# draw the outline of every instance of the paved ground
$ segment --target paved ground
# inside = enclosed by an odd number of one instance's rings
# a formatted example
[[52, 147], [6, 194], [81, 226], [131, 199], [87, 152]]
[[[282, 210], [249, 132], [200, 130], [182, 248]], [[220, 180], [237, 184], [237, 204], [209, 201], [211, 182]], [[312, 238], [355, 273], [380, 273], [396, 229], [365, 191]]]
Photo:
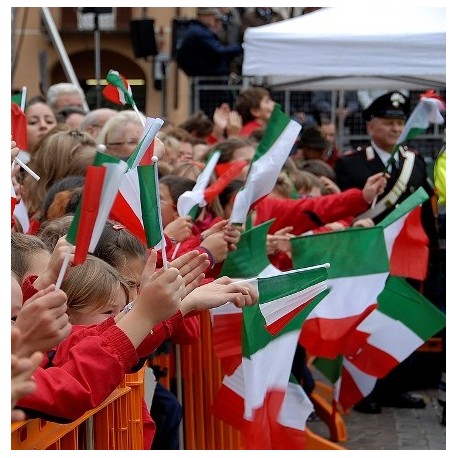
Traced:
[[[442, 412], [442, 408], [437, 401], [437, 390], [427, 389], [412, 392], [423, 396], [427, 405], [425, 409], [401, 409], [384, 407], [381, 414], [364, 414], [352, 410], [344, 416], [348, 440], [338, 444], [349, 450], [446, 450], [446, 428], [440, 424]], [[310, 429], [328, 439], [330, 434], [325, 424], [319, 420], [307, 423]]]

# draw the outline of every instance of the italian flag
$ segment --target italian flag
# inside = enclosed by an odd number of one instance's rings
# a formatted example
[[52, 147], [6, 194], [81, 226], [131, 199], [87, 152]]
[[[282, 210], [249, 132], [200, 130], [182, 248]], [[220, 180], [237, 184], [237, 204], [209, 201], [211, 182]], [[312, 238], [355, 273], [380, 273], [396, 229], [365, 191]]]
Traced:
[[110, 69], [106, 77], [107, 82], [107, 86], [102, 90], [102, 93], [106, 99], [113, 103], [120, 105], [124, 105], [128, 104], [132, 106], [132, 107], [136, 106], [135, 102], [132, 95], [132, 91], [130, 86], [125, 77], [115, 70]]
[[382, 227], [372, 228], [361, 228], [299, 237], [291, 239], [293, 267], [298, 268], [321, 264], [330, 263], [327, 295], [308, 317], [304, 324], [300, 340], [302, 344], [312, 355], [333, 358], [343, 353], [350, 334], [363, 319], [376, 308], [378, 294], [382, 291], [389, 273], [389, 265]]
[[256, 149], [255, 155], [252, 160], [246, 181], [242, 189], [237, 193], [230, 219], [230, 222], [234, 224], [245, 224], [249, 210], [258, 201], [268, 195], [272, 190], [283, 166], [290, 153], [293, 146], [301, 129], [301, 125], [295, 121], [291, 119], [283, 112], [277, 103], [266, 126], [266, 130]]
[[215, 151], [209, 158], [204, 169], [198, 177], [195, 185], [191, 191], [186, 191], [179, 196], [177, 203], [177, 211], [180, 217], [190, 215], [193, 220], [196, 218], [198, 207], [204, 207], [208, 202], [205, 197], [205, 191], [212, 177], [216, 164], [217, 164], [221, 154], [219, 151]]
[[410, 285], [403, 278], [390, 276], [387, 281], [385, 287], [378, 298], [379, 307], [363, 321], [359, 325], [355, 332], [365, 334], [366, 338], [362, 344], [350, 354], [346, 355], [350, 362], [364, 372], [380, 378], [385, 376], [396, 366], [403, 361], [426, 341], [445, 327], [445, 315], [432, 303]]
[[27, 119], [22, 108], [17, 104], [15, 102], [11, 102], [11, 139], [15, 141], [17, 147], [21, 150], [26, 151], [28, 150], [27, 137]]
[[160, 202], [159, 183], [157, 166], [157, 162], [152, 165], [141, 165], [137, 167], [140, 193], [140, 199], [142, 219], [148, 248], [160, 249], [165, 247], [165, 239], [163, 231]]
[[[157, 133], [163, 124], [163, 120], [159, 118], [149, 118], [148, 116], [144, 129], [142, 139], [128, 160], [128, 169], [121, 180], [118, 193], [113, 204], [110, 214], [110, 218], [115, 220], [122, 224], [142, 242], [147, 244], [147, 239], [143, 222], [139, 177], [137, 166], [153, 165], [154, 141]], [[142, 193], [145, 194], [145, 188]]]
[[[251, 278], [257, 276], [269, 276], [282, 272], [271, 264], [266, 251], [266, 238], [273, 219], [241, 233], [241, 237], [236, 250], [229, 252], [221, 267], [219, 277], [226, 276], [235, 279]], [[239, 364], [241, 356], [241, 340], [242, 318], [241, 310], [230, 303], [210, 310], [212, 322], [212, 339], [214, 352], [221, 361], [226, 373], [230, 373]], [[235, 356], [235, 366], [232, 364]]]
[[384, 228], [384, 233], [385, 241], [390, 262], [390, 275], [423, 280], [426, 278], [429, 254], [429, 240], [427, 235], [424, 230], [421, 220], [421, 206], [429, 197], [422, 187], [416, 191], [394, 209], [386, 218], [376, 225]]
[[236, 370], [231, 374], [224, 377], [221, 388], [216, 397], [212, 410], [214, 415], [236, 428], [240, 429], [247, 449], [306, 449], [305, 436], [306, 421], [314, 407], [303, 390], [291, 375], [292, 363], [302, 324], [311, 310], [312, 306], [303, 308], [274, 336], [265, 328], [265, 319], [261, 311], [261, 305], [278, 297], [277, 284], [266, 279], [258, 279], [259, 296], [259, 305], [243, 308], [242, 359]]
[[123, 161], [113, 157], [97, 152], [93, 166], [88, 166], [81, 200], [76, 211], [66, 238], [68, 242], [75, 246], [74, 265], [84, 263], [88, 252], [93, 253], [101, 236], [103, 229], [118, 190], [120, 181], [127, 168], [127, 164]]
[[396, 151], [398, 146], [419, 135], [425, 132], [431, 124], [444, 124], [444, 119], [440, 112], [445, 112], [445, 103], [439, 98], [425, 96], [427, 97], [422, 97], [409, 117], [397, 142]]
[[384, 289], [378, 298], [379, 307], [369, 315], [359, 325], [352, 335], [352, 339], [359, 343], [352, 349], [332, 360], [324, 358], [317, 358], [313, 363], [333, 384], [333, 405], [335, 410], [338, 404], [345, 411], [369, 394], [373, 389], [377, 379], [385, 376], [430, 338], [445, 327], [446, 321], [445, 315], [433, 304], [406, 282], [403, 278], [389, 276]]
[[146, 165], [152, 163], [153, 149], [154, 140], [157, 134], [163, 125], [164, 121], [159, 118], [153, 118], [147, 117], [142, 137], [139, 143], [127, 161], [129, 171], [141, 163]]

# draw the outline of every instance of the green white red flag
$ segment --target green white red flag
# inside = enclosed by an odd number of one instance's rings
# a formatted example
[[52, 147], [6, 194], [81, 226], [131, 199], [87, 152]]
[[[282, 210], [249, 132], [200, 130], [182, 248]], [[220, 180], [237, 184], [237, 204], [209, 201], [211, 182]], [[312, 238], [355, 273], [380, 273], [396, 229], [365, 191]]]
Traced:
[[333, 358], [344, 352], [348, 337], [356, 327], [376, 306], [378, 294], [382, 291], [389, 272], [389, 265], [382, 227], [372, 228], [362, 228], [297, 237], [291, 240], [293, 267], [297, 268], [326, 263], [330, 263], [327, 295], [308, 317], [304, 324], [300, 339], [301, 343], [312, 355]]
[[313, 364], [334, 384], [333, 397], [335, 402], [334, 409], [338, 403], [344, 411], [369, 394], [374, 387], [377, 379], [385, 376], [421, 346], [425, 342], [444, 328], [446, 323], [445, 315], [432, 303], [410, 285], [402, 278], [389, 276], [384, 289], [378, 297], [378, 308], [365, 318], [358, 326], [351, 336], [354, 342], [358, 342], [353, 349], [347, 348], [346, 354], [333, 359], [317, 358]]
[[[282, 272], [270, 264], [266, 251], [266, 236], [272, 221], [267, 222], [243, 232], [236, 252], [230, 254], [224, 263], [220, 275], [230, 275], [234, 278], [246, 278], [258, 272], [257, 276], [248, 280], [257, 288], [259, 295], [258, 304], [250, 308], [252, 313], [246, 308], [241, 311], [230, 303], [212, 310], [214, 352], [221, 358], [226, 375], [212, 407], [213, 414], [242, 432], [246, 449], [305, 449], [305, 423], [313, 408], [303, 389], [291, 375], [291, 369], [300, 329], [305, 318], [312, 308], [309, 304], [311, 297], [323, 296], [322, 287], [327, 277], [326, 266], [317, 266], [296, 271]], [[319, 299], [311, 302], [317, 304]]]
[[177, 203], [177, 211], [180, 217], [190, 215], [194, 220], [197, 214], [198, 207], [204, 207], [208, 203], [205, 198], [205, 191], [208, 186], [213, 174], [216, 165], [221, 155], [220, 151], [215, 151], [209, 158], [204, 169], [198, 177], [196, 181], [195, 185], [191, 191], [186, 191], [179, 196]]
[[153, 118], [147, 117], [142, 136], [142, 138], [127, 161], [129, 171], [130, 170], [138, 166], [140, 163], [144, 165], [152, 164], [152, 157], [154, 152], [153, 145], [155, 137], [165, 122], [160, 118]]
[[425, 297], [411, 286], [403, 278], [390, 276], [387, 281], [384, 289], [378, 297], [379, 307], [360, 324], [356, 330], [357, 333], [365, 334], [366, 338], [361, 345], [346, 357], [363, 372], [378, 377], [384, 377], [396, 366], [403, 361], [426, 341], [445, 327], [445, 315]]
[[88, 167], [82, 197], [66, 237], [67, 241], [75, 246], [75, 258], [73, 264], [79, 264], [84, 262], [88, 252], [93, 253], [96, 247], [118, 190], [120, 181], [127, 168], [127, 164], [123, 161], [113, 157], [97, 152], [93, 165]]
[[15, 141], [17, 147], [21, 150], [26, 151], [28, 150], [27, 127], [27, 120], [26, 116], [20, 106], [13, 102], [11, 102], [11, 139]]
[[426, 278], [429, 255], [429, 239], [423, 227], [421, 219], [421, 204], [426, 201], [429, 197], [422, 187], [421, 187], [400, 204], [381, 221], [376, 225], [384, 228], [384, 235], [388, 254], [390, 261], [390, 274], [394, 276], [423, 280]]
[[158, 183], [157, 161], [154, 165], [141, 165], [137, 167], [140, 193], [140, 197], [142, 220], [145, 232], [148, 247], [156, 249], [165, 248], [166, 243], [163, 231], [160, 203], [160, 197]]
[[[117, 195], [110, 212], [110, 217], [122, 224], [141, 241], [146, 244], [148, 243], [143, 222], [139, 177], [137, 166], [151, 165], [154, 163], [152, 159], [154, 155], [154, 141], [157, 133], [163, 124], [163, 120], [159, 118], [151, 118], [147, 117], [142, 139], [128, 160], [128, 170], [122, 178]], [[143, 194], [148, 191], [144, 189]]]
[[[222, 265], [219, 276], [227, 276], [234, 279], [243, 278], [251, 278], [257, 276], [266, 276], [278, 274], [280, 270], [271, 264], [266, 251], [266, 237], [273, 220], [270, 220], [242, 232], [240, 240], [235, 251], [230, 251]], [[226, 373], [230, 373], [240, 363], [241, 353], [241, 340], [242, 318], [241, 310], [230, 303], [210, 310], [210, 314], [212, 318], [212, 341], [215, 354], [221, 361]]]
[[433, 97], [425, 97], [422, 97], [410, 115], [397, 142], [397, 144], [394, 150], [397, 151], [397, 147], [425, 132], [431, 124], [437, 124], [439, 125], [444, 123], [444, 119], [441, 113], [445, 111], [445, 104], [441, 99]]
[[[243, 308], [242, 362], [233, 373], [224, 377], [221, 388], [216, 397], [212, 410], [214, 415], [236, 428], [241, 429], [246, 449], [306, 449], [305, 434], [306, 420], [313, 410], [313, 406], [302, 388], [291, 375], [291, 369], [301, 327], [306, 317], [314, 306], [303, 307], [277, 334], [273, 335], [266, 329], [264, 316], [261, 311], [262, 303], [270, 302], [279, 296], [277, 289], [279, 282], [270, 282], [271, 278], [257, 278], [260, 300], [258, 305]], [[299, 273], [307, 276], [307, 270]], [[302, 283], [297, 277], [295, 283]], [[286, 278], [290, 272], [284, 272]]]
[[250, 208], [255, 205], [258, 201], [268, 195], [273, 189], [279, 174], [285, 162], [289, 155], [301, 129], [301, 125], [287, 116], [281, 109], [277, 103], [267, 124], [265, 132], [260, 142], [257, 147], [244, 185], [240, 191], [236, 195], [230, 220], [234, 224], [245, 224]]
[[126, 78], [117, 71], [112, 69], [110, 69], [106, 77], [107, 83], [108, 83], [102, 91], [102, 93], [106, 99], [113, 103], [120, 105], [124, 105], [128, 104], [133, 107], [136, 106], [135, 102], [132, 95], [132, 90]]

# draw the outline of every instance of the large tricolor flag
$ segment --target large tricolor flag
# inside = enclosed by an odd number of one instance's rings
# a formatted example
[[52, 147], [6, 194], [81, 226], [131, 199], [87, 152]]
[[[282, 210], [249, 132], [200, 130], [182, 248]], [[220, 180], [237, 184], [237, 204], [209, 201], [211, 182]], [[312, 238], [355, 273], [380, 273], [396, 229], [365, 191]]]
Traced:
[[389, 263], [384, 239], [383, 228], [375, 227], [372, 228], [362, 228], [291, 238], [293, 267], [297, 268], [326, 263], [330, 263], [327, 295], [308, 317], [304, 324], [300, 342], [312, 355], [333, 358], [344, 352], [349, 336], [356, 327], [376, 306], [378, 295], [382, 290], [389, 273]]
[[432, 303], [410, 285], [402, 278], [389, 276], [384, 289], [378, 297], [378, 308], [365, 318], [358, 326], [351, 336], [356, 344], [351, 348], [346, 348], [346, 353], [332, 360], [318, 357], [313, 363], [334, 385], [333, 393], [334, 409], [339, 404], [345, 411], [370, 393], [373, 389], [377, 379], [385, 376], [421, 346], [425, 342], [444, 328], [446, 323], [445, 315]]
[[96, 247], [101, 235], [118, 190], [121, 179], [127, 168], [127, 164], [123, 161], [100, 152], [97, 152], [93, 165], [88, 167], [82, 197], [79, 204], [66, 237], [67, 241], [75, 246], [75, 254], [73, 264], [79, 264], [84, 262], [88, 252], [92, 254]]
[[265, 132], [260, 142], [257, 147], [244, 185], [240, 191], [236, 195], [230, 220], [234, 224], [245, 224], [249, 210], [258, 201], [268, 195], [273, 189], [279, 174], [285, 162], [288, 157], [301, 129], [301, 125], [287, 116], [281, 109], [277, 103], [267, 124]]

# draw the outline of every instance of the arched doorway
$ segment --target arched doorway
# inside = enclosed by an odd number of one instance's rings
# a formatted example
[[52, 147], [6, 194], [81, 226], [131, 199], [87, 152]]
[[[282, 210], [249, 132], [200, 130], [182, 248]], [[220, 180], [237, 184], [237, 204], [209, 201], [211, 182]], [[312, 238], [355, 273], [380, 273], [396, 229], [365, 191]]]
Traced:
[[[116, 70], [130, 80], [135, 80], [136, 84], [131, 84], [133, 96], [138, 109], [145, 113], [146, 101], [146, 77], [142, 68], [129, 58], [121, 54], [107, 50], [101, 50], [100, 54], [101, 70], [101, 76], [103, 80], [110, 69]], [[87, 102], [90, 109], [97, 109], [97, 85], [87, 83], [95, 80], [95, 60], [93, 51], [81, 51], [69, 55], [69, 58], [79, 82], [86, 95]], [[67, 81], [66, 76], [59, 61], [51, 70], [50, 75], [51, 84]], [[102, 96], [100, 98], [100, 107], [108, 107], [120, 110], [125, 108], [131, 109], [130, 105], [125, 107], [118, 105], [114, 105]]]

